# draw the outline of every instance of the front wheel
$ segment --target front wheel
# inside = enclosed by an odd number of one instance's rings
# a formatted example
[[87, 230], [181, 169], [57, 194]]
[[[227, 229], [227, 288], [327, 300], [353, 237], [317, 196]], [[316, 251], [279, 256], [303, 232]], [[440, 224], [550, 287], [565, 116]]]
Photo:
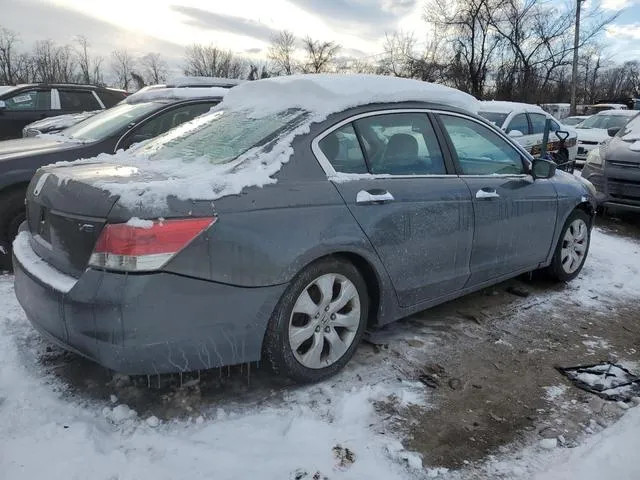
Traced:
[[369, 300], [366, 284], [358, 270], [352, 264], [337, 258], [330, 258], [310, 264], [294, 278], [276, 307], [268, 325], [263, 348], [263, 356], [275, 373], [287, 376], [298, 382], [313, 382], [322, 380], [334, 374], [344, 367], [354, 354], [363, 334], [368, 316]]
[[590, 219], [588, 215], [581, 210], [574, 210], [568, 218], [561, 232], [552, 261], [547, 270], [553, 278], [559, 281], [569, 281], [577, 277], [583, 267], [585, 261], [588, 254], [590, 243]]

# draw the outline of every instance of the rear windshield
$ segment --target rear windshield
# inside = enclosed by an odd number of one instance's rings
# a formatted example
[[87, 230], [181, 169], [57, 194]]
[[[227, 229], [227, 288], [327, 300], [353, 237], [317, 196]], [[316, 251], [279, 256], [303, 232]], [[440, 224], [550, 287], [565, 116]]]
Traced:
[[622, 115], [609, 114], [605, 115], [595, 115], [587, 119], [576, 128], [585, 129], [595, 128], [597, 129], [620, 128], [624, 126], [629, 121], [631, 117], [627, 115]]
[[64, 131], [64, 136], [77, 140], [87, 142], [99, 141], [108, 137], [114, 134], [131, 123], [135, 123], [143, 118], [152, 111], [159, 108], [159, 104], [151, 102], [132, 105], [128, 104], [121, 104], [97, 114], [87, 119], [80, 122]]
[[501, 128], [505, 121], [508, 116], [508, 113], [501, 113], [493, 112], [480, 111], [478, 114], [492, 123]]
[[250, 118], [246, 112], [220, 110], [191, 121], [156, 138], [140, 149], [140, 154], [148, 155], [151, 160], [179, 159], [186, 162], [196, 160], [205, 160], [213, 164], [222, 164], [230, 162], [254, 147], [265, 145], [285, 132], [294, 129], [306, 116], [306, 112], [298, 109], [292, 109], [259, 118]]

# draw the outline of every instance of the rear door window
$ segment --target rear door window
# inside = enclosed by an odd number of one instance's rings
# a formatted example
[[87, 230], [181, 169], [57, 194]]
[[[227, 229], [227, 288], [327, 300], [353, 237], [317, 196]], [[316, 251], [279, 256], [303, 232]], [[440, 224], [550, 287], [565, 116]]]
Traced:
[[371, 116], [359, 119], [354, 122], [357, 130], [364, 140], [363, 142], [371, 174], [406, 175], [439, 175], [447, 173], [442, 155], [435, 132], [426, 113], [394, 113]]
[[62, 110], [67, 111], [72, 111], [76, 112], [97, 110], [101, 108], [101, 107], [97, 100], [91, 91], [80, 91], [59, 89], [60, 105]]
[[50, 90], [33, 90], [29, 91], [22, 91], [11, 97], [4, 100], [7, 110], [16, 111], [50, 110], [51, 106], [51, 94]]

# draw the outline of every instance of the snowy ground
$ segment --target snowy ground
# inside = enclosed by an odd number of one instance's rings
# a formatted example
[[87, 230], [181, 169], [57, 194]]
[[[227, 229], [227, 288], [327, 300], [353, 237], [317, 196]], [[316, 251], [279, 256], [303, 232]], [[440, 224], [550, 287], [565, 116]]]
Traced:
[[[31, 329], [13, 295], [12, 276], [0, 276], [0, 451], [0, 476], [6, 480], [34, 478], [77, 479], [290, 479], [530, 478], [550, 480], [605, 478], [640, 479], [640, 464], [631, 460], [639, 447], [640, 407], [598, 404], [589, 394], [582, 394], [549, 368], [540, 384], [528, 384], [521, 370], [507, 371], [512, 358], [531, 357], [533, 362], [596, 360], [609, 353], [637, 370], [640, 324], [635, 313], [640, 265], [639, 231], [612, 223], [594, 232], [590, 257], [581, 277], [565, 288], [536, 283], [523, 285], [531, 291], [527, 298], [501, 293], [471, 296], [400, 322], [382, 333], [389, 347], [363, 345], [349, 367], [336, 378], [321, 384], [302, 388], [276, 383], [264, 373], [253, 373], [249, 387], [245, 372], [225, 381], [226, 372], [214, 372], [208, 378], [158, 390], [119, 376], [112, 380], [105, 370], [49, 346]], [[432, 451], [470, 408], [468, 402], [484, 395], [486, 405], [478, 409], [501, 429], [499, 440], [482, 448], [472, 446], [458, 454], [468, 459], [458, 470], [439, 468], [443, 464]], [[528, 409], [551, 404], [547, 411], [532, 417], [529, 437], [523, 424], [511, 421], [509, 415], [519, 416], [521, 411], [495, 401], [521, 388], [529, 397], [534, 390], [540, 403], [530, 402]], [[556, 433], [541, 438], [537, 431], [570, 415], [586, 425], [572, 444]], [[424, 365], [441, 362], [452, 375], [446, 387], [431, 389], [424, 385]], [[489, 369], [516, 383], [509, 393], [493, 381]], [[595, 422], [593, 406], [615, 413], [609, 424]], [[606, 333], [599, 325], [627, 326], [629, 330]], [[481, 432], [452, 437], [462, 444]], [[475, 360], [483, 351], [492, 361]], [[488, 371], [474, 364], [488, 363]]]

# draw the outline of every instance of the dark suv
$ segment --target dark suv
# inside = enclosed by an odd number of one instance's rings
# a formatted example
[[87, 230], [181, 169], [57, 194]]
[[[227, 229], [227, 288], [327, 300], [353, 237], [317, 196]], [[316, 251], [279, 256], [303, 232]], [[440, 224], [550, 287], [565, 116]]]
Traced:
[[64, 84], [26, 84], [13, 87], [0, 86], [0, 140], [12, 139], [21, 137], [23, 127], [35, 121], [48, 117], [64, 114], [98, 110], [112, 107], [127, 96], [127, 91], [86, 85]]

